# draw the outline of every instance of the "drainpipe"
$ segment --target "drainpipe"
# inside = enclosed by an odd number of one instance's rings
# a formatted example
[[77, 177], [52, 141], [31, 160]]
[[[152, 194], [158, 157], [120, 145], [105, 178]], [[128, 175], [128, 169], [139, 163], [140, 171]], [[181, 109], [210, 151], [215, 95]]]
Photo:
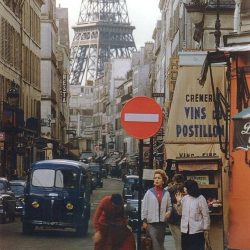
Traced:
[[235, 0], [235, 5], [234, 20], [234, 32], [237, 32], [239, 34], [241, 30], [241, 6], [242, 0]]

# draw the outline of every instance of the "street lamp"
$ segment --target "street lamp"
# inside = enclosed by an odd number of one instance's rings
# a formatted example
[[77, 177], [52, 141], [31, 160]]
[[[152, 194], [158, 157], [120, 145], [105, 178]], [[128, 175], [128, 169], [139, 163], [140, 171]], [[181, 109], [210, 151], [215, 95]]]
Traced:
[[218, 49], [220, 45], [221, 32], [220, 28], [221, 28], [220, 18], [219, 16], [220, 4], [220, 0], [217, 0], [216, 13], [217, 11], [216, 15], [217, 17], [215, 23], [215, 33], [214, 31], [215, 41], [216, 49]]
[[16, 133], [17, 135], [16, 128], [17, 124], [16, 123], [16, 116], [19, 104], [19, 96], [20, 98], [19, 88], [15, 81], [13, 80], [11, 83], [11, 88], [8, 90], [7, 95], [7, 99], [11, 113], [11, 126], [12, 128], [10, 132], [10, 140], [9, 140], [11, 147], [11, 155], [10, 170], [9, 174], [12, 179], [15, 175], [16, 177], [16, 168], [17, 152], [16, 138]]
[[14, 80], [11, 83], [11, 87], [7, 93], [7, 97], [8, 103], [10, 106], [15, 107], [19, 106], [19, 99], [20, 95], [19, 91], [19, 87]]

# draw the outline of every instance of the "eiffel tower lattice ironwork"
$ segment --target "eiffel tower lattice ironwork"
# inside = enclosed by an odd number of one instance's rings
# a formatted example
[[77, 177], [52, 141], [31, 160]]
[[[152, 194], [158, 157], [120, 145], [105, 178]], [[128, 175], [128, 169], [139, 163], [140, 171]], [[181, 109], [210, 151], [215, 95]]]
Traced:
[[126, 0], [82, 0], [78, 21], [76, 26], [73, 27], [74, 31], [74, 36], [71, 48], [71, 61], [70, 84], [75, 85], [85, 85], [88, 80], [94, 80], [102, 75], [104, 68], [104, 63], [110, 60], [110, 58], [125, 57], [129, 57], [136, 49], [132, 32], [136, 28], [130, 24], [128, 14]]

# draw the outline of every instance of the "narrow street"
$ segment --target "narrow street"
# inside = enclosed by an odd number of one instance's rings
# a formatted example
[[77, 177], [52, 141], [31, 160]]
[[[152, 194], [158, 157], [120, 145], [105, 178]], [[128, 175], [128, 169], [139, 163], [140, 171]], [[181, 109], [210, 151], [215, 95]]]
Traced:
[[[89, 232], [86, 238], [80, 238], [76, 237], [73, 230], [43, 230], [41, 229], [35, 230], [34, 234], [30, 236], [23, 235], [21, 231], [22, 226], [19, 217], [17, 217], [14, 223], [0, 224], [0, 250], [54, 250], [93, 250], [93, 244], [92, 240], [93, 230], [91, 221], [89, 224]], [[92, 207], [92, 215], [97, 205], [99, 200], [104, 196], [116, 192], [121, 192], [122, 188], [122, 183], [120, 180], [110, 179], [104, 179], [104, 188], [99, 188], [94, 191], [92, 195], [91, 201]]]

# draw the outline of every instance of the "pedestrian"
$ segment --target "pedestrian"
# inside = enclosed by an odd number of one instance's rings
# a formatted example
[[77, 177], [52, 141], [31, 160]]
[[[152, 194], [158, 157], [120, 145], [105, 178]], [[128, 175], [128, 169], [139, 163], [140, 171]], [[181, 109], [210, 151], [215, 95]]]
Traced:
[[152, 240], [153, 250], [164, 250], [164, 242], [165, 234], [166, 220], [169, 216], [172, 208], [170, 196], [169, 192], [163, 188], [167, 185], [167, 178], [165, 171], [161, 169], [157, 169], [154, 173], [154, 187], [149, 189], [146, 193], [143, 199], [142, 204], [142, 215], [143, 227], [148, 233]]
[[121, 194], [113, 194], [110, 196], [105, 196], [100, 202], [99, 206], [98, 206], [94, 215], [93, 221], [95, 232], [93, 239], [95, 244], [94, 250], [134, 250], [136, 249], [134, 236], [130, 229], [127, 226], [127, 219], [125, 215], [124, 207], [124, 203]]
[[177, 201], [175, 195], [180, 192], [183, 193], [184, 193], [184, 176], [181, 174], [175, 174], [172, 179], [172, 182], [169, 186], [168, 190], [170, 194], [172, 206], [172, 210], [170, 216], [167, 221], [169, 226], [169, 228], [174, 239], [175, 246], [176, 250], [181, 250], [181, 232], [180, 227], [181, 219], [181, 215], [178, 214], [177, 209]]
[[207, 235], [210, 227], [210, 219], [208, 207], [207, 202], [202, 194], [201, 196], [197, 181], [191, 180], [187, 180], [184, 184], [184, 192], [187, 194], [184, 196], [180, 192], [176, 194], [177, 208], [178, 212], [182, 215], [181, 220], [181, 242], [182, 250], [205, 250], [205, 240], [204, 235]]

